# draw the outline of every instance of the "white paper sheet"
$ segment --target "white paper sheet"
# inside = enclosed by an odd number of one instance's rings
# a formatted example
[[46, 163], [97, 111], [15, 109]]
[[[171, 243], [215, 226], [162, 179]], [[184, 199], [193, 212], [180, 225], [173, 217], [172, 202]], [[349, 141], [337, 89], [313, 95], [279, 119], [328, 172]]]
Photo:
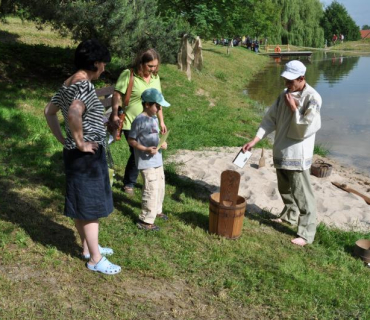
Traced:
[[240, 168], [243, 168], [252, 154], [250, 151], [246, 151], [244, 154], [242, 150], [241, 149], [233, 161], [234, 164]]

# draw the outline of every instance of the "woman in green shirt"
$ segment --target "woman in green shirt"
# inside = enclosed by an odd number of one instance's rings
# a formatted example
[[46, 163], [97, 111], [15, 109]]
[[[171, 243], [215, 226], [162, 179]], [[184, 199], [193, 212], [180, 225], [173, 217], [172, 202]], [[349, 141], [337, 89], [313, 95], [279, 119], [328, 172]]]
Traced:
[[[127, 141], [132, 122], [143, 110], [141, 98], [141, 94], [147, 89], [151, 88], [155, 88], [161, 92], [161, 86], [158, 71], [160, 61], [159, 54], [153, 49], [149, 49], [137, 55], [133, 67], [133, 84], [128, 106], [123, 106], [126, 115], [123, 127], [123, 132]], [[119, 106], [122, 106], [123, 100], [129, 85], [130, 77], [130, 69], [126, 69], [121, 74], [117, 81], [114, 94], [113, 93], [112, 112], [110, 119], [110, 123], [113, 128], [118, 128], [119, 123], [118, 110]], [[135, 163], [134, 152], [133, 148], [130, 145], [130, 156], [127, 163], [123, 180], [124, 186], [124, 191], [128, 194], [132, 195], [134, 186], [138, 176], [138, 170]], [[164, 122], [162, 110], [157, 114], [162, 134], [168, 131]]]

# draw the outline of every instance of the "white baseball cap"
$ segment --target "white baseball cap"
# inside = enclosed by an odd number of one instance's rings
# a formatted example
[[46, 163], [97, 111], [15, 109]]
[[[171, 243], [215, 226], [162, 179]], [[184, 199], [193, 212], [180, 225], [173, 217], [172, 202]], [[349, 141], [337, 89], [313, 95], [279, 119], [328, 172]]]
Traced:
[[306, 69], [305, 65], [301, 62], [297, 60], [292, 60], [286, 64], [283, 73], [282, 71], [281, 77], [283, 77], [289, 80], [293, 80], [305, 75]]

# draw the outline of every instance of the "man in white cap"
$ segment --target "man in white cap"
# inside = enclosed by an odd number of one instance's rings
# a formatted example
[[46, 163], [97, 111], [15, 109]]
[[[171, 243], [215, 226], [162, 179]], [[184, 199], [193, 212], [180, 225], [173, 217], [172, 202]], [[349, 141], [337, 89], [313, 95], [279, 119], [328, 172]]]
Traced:
[[306, 68], [304, 64], [296, 60], [287, 63], [281, 76], [285, 79], [286, 89], [282, 92], [263, 118], [255, 138], [242, 147], [244, 152], [250, 150], [258, 142], [269, 134], [275, 131], [275, 136], [273, 148], [273, 161], [276, 169], [279, 192], [285, 205], [278, 219], [272, 220], [280, 223], [285, 221], [298, 226], [297, 238], [290, 241], [295, 244], [301, 246], [312, 243], [316, 232], [316, 206], [314, 194], [310, 182], [310, 169], [312, 162], [315, 138], [315, 134], [321, 127], [320, 111], [322, 102], [320, 95], [310, 86], [306, 83], [305, 76]]

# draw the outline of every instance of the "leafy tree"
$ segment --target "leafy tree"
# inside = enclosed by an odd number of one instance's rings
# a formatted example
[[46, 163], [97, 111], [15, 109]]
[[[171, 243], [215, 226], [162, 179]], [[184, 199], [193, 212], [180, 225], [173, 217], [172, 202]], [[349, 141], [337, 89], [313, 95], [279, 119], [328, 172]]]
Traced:
[[17, 1], [7, 0], [0, 0], [0, 17], [3, 18], [4, 16], [8, 14], [15, 14], [18, 8], [17, 3]]
[[35, 20], [41, 26], [45, 23], [49, 23], [57, 30], [63, 34], [71, 33], [72, 37], [77, 41], [89, 38], [96, 38], [109, 46], [111, 50], [121, 58], [122, 64], [127, 65], [138, 51], [151, 47], [156, 48], [160, 53], [163, 61], [175, 62], [178, 46], [180, 21], [176, 18], [161, 19], [157, 14], [157, 0], [63, 0], [59, 1], [41, 0], [16, 0], [16, 5], [23, 10], [22, 14], [24, 18]]
[[268, 37], [271, 42], [280, 43], [282, 42], [308, 46], [323, 46], [324, 42], [323, 31], [319, 24], [323, 13], [322, 5], [319, 0], [307, 0], [303, 1], [293, 0], [158, 0], [160, 12], [166, 14], [170, 13], [179, 15], [185, 19], [190, 25], [194, 26], [195, 32], [203, 38], [220, 37], [229, 37], [241, 35], [249, 35], [254, 38]]
[[307, 0], [303, 1], [291, 0], [254, 0], [249, 3], [247, 14], [245, 15], [248, 28], [248, 33], [259, 36], [268, 37], [271, 43], [285, 43], [304, 46], [315, 46], [313, 47], [323, 46], [324, 41], [322, 28], [318, 25], [323, 14], [322, 5], [319, 0]]
[[370, 30], [370, 25], [365, 24], [365, 25], [362, 26], [361, 30]]
[[291, 0], [274, 0], [276, 7], [280, 9], [280, 21], [276, 28], [275, 32], [279, 40], [284, 44], [292, 44], [300, 46], [306, 46], [319, 47], [324, 45], [323, 31], [319, 24], [323, 14], [322, 5], [319, 0], [307, 0], [303, 1]]
[[254, 0], [249, 3], [244, 17], [245, 22], [246, 26], [245, 33], [249, 34], [253, 37], [259, 38], [263, 37], [267, 37], [274, 42], [278, 41], [280, 44], [280, 39], [277, 41], [277, 37], [275, 31], [276, 27], [279, 23], [280, 19], [280, 10], [272, 0]]
[[325, 10], [323, 18], [321, 24], [324, 30], [325, 39], [330, 40], [334, 34], [344, 34], [347, 40], [356, 40], [360, 39], [360, 35], [359, 28], [355, 23], [348, 13], [345, 7], [341, 4], [334, 0]]
[[214, 29], [217, 29], [217, 25], [221, 24], [222, 18], [220, 12], [215, 8], [209, 8], [204, 4], [198, 4], [193, 7], [189, 13], [189, 22], [195, 23], [192, 24], [196, 31], [196, 33], [205, 38], [211, 37]]
[[193, 27], [194, 32], [201, 37], [207, 39], [214, 37], [224, 37], [240, 35], [249, 16], [246, 11], [249, 4], [254, 2], [254, 0], [158, 0], [158, 6], [160, 14], [169, 15], [179, 15]]

